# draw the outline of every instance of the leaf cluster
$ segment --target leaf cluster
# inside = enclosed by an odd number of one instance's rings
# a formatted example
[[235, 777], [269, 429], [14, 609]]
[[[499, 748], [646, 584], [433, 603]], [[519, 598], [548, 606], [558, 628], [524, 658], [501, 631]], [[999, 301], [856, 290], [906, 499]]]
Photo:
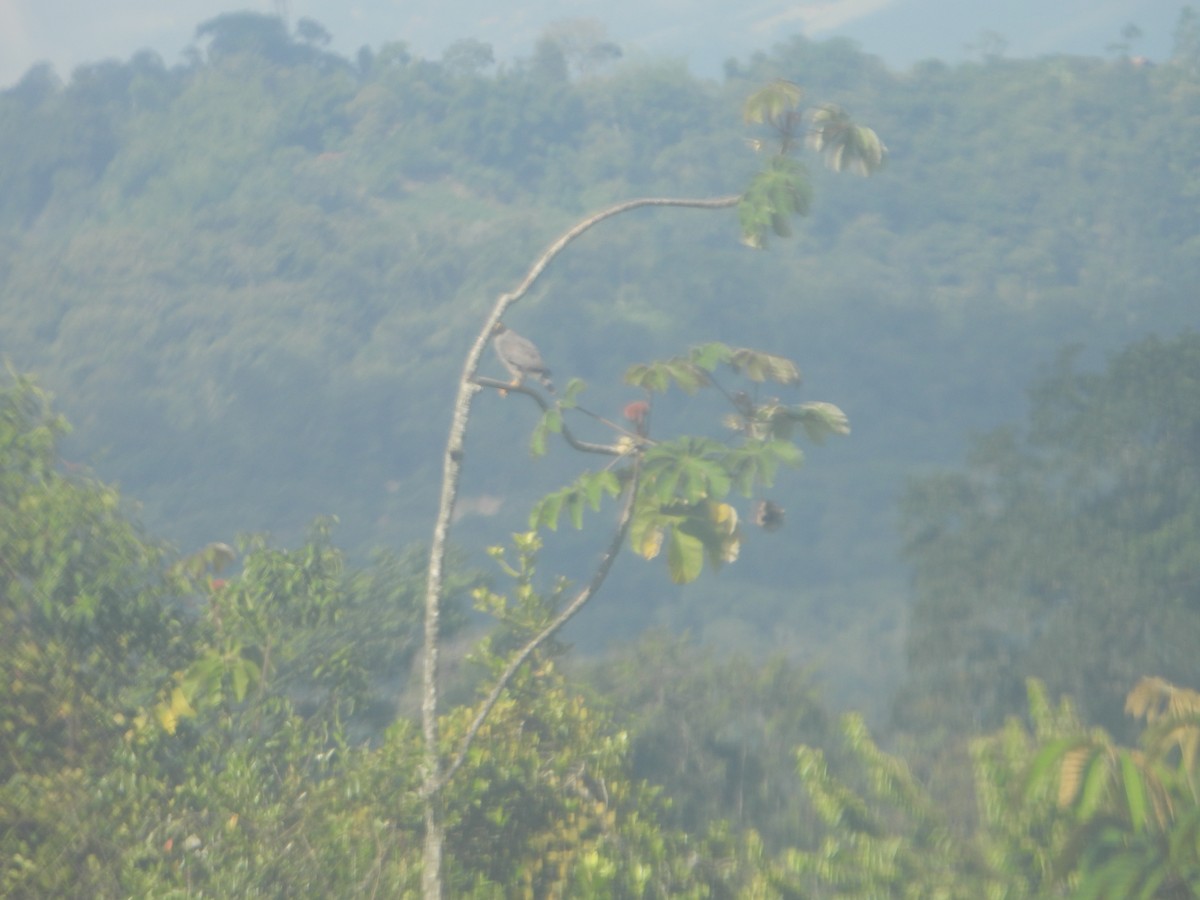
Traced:
[[[282, 552], [257, 539], [241, 541], [241, 570], [232, 570], [227, 549], [215, 545], [179, 561], [147, 544], [134, 560], [119, 503], [103, 523], [88, 516], [99, 487], [61, 474], [44, 396], [24, 382], [0, 402], [0, 470], [5, 497], [72, 496], [60, 519], [0, 515], [4, 585], [0, 704], [4, 778], [0, 786], [0, 888], [7, 896], [213, 894], [415, 892], [419, 878], [419, 740], [405, 718], [357, 738], [338, 716], [303, 709], [323, 666], [354, 662], [353, 647], [369, 648], [369, 635], [347, 623], [368, 593], [394, 602], [420, 583], [415, 558], [373, 574], [347, 573], [323, 522], [303, 548]], [[1137, 748], [1080, 723], [1068, 702], [1052, 707], [1039, 683], [1029, 684], [1029, 728], [1017, 719], [973, 744], [979, 823], [967, 833], [954, 828], [904, 761], [881, 750], [856, 715], [842, 720], [843, 750], [802, 746], [788, 791], [804, 789], [811, 816], [776, 824], [769, 843], [754, 827], [779, 815], [779, 758], [799, 733], [823, 728], [819, 710], [795, 705], [807, 681], [791, 666], [717, 665], [647, 641], [614, 695], [631, 699], [632, 721], [620, 723], [569, 686], [549, 652], [518, 672], [446, 794], [452, 838], [446, 878], [456, 897], [491, 896], [512, 890], [568, 896], [1005, 896], [1186, 896], [1200, 889], [1195, 754], [1200, 696], [1156, 677], [1140, 682], [1127, 698], [1128, 710], [1147, 721]], [[93, 568], [110, 593], [90, 585], [91, 565], [78, 569], [77, 593], [93, 593], [112, 606], [53, 618], [31, 587], [58, 583], [56, 557], [77, 558], [84, 546], [109, 565]], [[535, 590], [538, 536], [530, 533], [506, 568], [520, 590], [504, 611], [514, 635], [539, 628], [559, 601]], [[681, 765], [667, 786], [725, 784], [716, 806], [683, 799], [705, 830], [671, 818], [667, 795], [640, 780]], [[24, 529], [74, 536], [38, 559], [11, 555], [30, 536]], [[456, 745], [476, 710], [468, 703], [441, 722], [446, 751]], [[678, 475], [703, 499], [726, 487], [702, 467]], [[152, 715], [177, 689], [184, 694], [171, 729]], [[136, 656], [137, 666], [120, 667], [97, 649], [114, 642]], [[501, 665], [509, 649], [496, 642], [478, 649], [484, 669]], [[162, 619], [151, 629], [138, 608], [152, 595]], [[62, 529], [78, 515], [95, 526], [88, 536]], [[338, 674], [327, 687], [343, 700], [352, 695]], [[729, 808], [740, 810], [733, 827], [720, 821]], [[380, 607], [363, 620], [380, 628]]]
[[[756, 402], [747, 391], [727, 392], [716, 376], [723, 367], [753, 386], [769, 382], [792, 387], [801, 381], [795, 362], [774, 354], [711, 342], [669, 359], [634, 365], [626, 370], [624, 382], [643, 391], [649, 399], [677, 388], [690, 395], [706, 389], [718, 393], [734, 409], [724, 422], [739, 440], [732, 444], [689, 434], [671, 439], [652, 438], [646, 430], [651, 403], [639, 400], [641, 409], [613, 449], [616, 458], [610, 467], [581, 475], [575, 483], [545, 496], [533, 507], [529, 527], [555, 529], [564, 514], [576, 529], [582, 528], [585, 509], [598, 510], [604, 498], [618, 496], [638, 471], [637, 492], [629, 534], [632, 549], [646, 560], [662, 556], [674, 581], [687, 584], [699, 577], [706, 561], [715, 569], [738, 559], [742, 537], [738, 511], [725, 499], [733, 489], [750, 498], [773, 484], [780, 466], [799, 467], [804, 456], [794, 441], [797, 425], [814, 442], [850, 433], [846, 416], [833, 404], [818, 401], [789, 406], [775, 398]], [[545, 450], [545, 436], [562, 430], [562, 414], [577, 408], [578, 385], [560, 404], [546, 410], [535, 431], [534, 450]]]
[[[841, 107], [825, 103], [806, 115], [800, 108], [804, 92], [797, 84], [783, 80], [776, 80], [750, 95], [743, 106], [743, 117], [746, 123], [766, 126], [772, 133], [771, 145], [776, 150], [755, 175], [738, 207], [743, 243], [755, 249], [766, 248], [768, 233], [784, 238], [791, 235], [791, 218], [808, 214], [813, 194], [804, 167], [791, 156], [807, 120], [809, 124], [805, 142], [824, 158], [828, 167], [835, 171], [850, 170], [864, 176], [871, 174], [881, 166], [886, 156], [886, 148], [873, 129], [855, 124]], [[756, 140], [751, 145], [760, 150], [769, 148], [767, 142]]]

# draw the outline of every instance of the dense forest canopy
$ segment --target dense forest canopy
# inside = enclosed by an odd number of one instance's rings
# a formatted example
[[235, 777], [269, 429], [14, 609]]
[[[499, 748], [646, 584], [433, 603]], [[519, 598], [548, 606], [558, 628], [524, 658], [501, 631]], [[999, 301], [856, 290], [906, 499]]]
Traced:
[[[638, 395], [620, 380], [627, 367], [719, 338], [799, 361], [804, 380], [777, 388], [788, 403], [835, 400], [855, 429], [776, 485], [784, 526], [746, 542], [735, 564], [683, 591], [653, 567], [617, 568], [602, 600], [517, 674], [446, 794], [447, 886], [457, 896], [885, 896], [1196, 895], [1197, 562], [1200, 558], [1200, 348], [1197, 337], [1200, 20], [1185, 10], [1170, 62], [1064, 57], [889, 69], [848, 42], [794, 39], [701, 80], [675, 61], [626, 58], [599, 32], [551, 28], [528, 59], [497, 65], [488, 43], [466, 37], [433, 61], [396, 42], [339, 57], [320, 24], [237, 12], [201, 24], [186, 63], [169, 68], [153, 53], [80, 67], [66, 80], [40, 65], [0, 95], [0, 351], [11, 366], [0, 402], [0, 894], [236, 896], [415, 892], [420, 873], [419, 742], [412, 721], [422, 559], [455, 377], [482, 315], [553, 237], [590, 210], [631, 196], [737, 194], [756, 168], [739, 105], [759, 85], [783, 78], [869, 122], [888, 144], [888, 165], [871, 181], [835, 177], [812, 164], [812, 212], [764, 253], [741, 245], [735, 214], [641, 211], [600, 226], [556, 261], [511, 323], [535, 339], [560, 384], [586, 378], [589, 406], [615, 420]], [[554, 444], [536, 461], [528, 450], [538, 411], [517, 397], [487, 397], [474, 422], [442, 635], [448, 642], [446, 741], [464, 735], [481, 691], [566, 589], [547, 572], [587, 570], [596, 548], [574, 534], [527, 536], [515, 570], [495, 565], [483, 549], [526, 527], [532, 501], [567, 481], [574, 462]], [[509, 570], [519, 602], [484, 641], [467, 603], [502, 609]], [[858, 712], [838, 720], [828, 701], [860, 710], [909, 762], [879, 749]], [[687, 397], [662, 409], [664, 432], [702, 407]], [[598, 653], [566, 663], [570, 645]]]
[[[653, 581], [630, 590], [652, 601], [604, 612], [587, 635], [627, 635], [652, 622], [815, 652], [860, 704], [899, 666], [904, 576], [898, 561], [892, 505], [912, 467], [955, 459], [966, 434], [1021, 415], [1024, 388], [1066, 341], [1102, 350], [1149, 331], [1171, 332], [1194, 321], [1196, 267], [1194, 22], [1182, 21], [1177, 56], [1168, 66], [1139, 66], [1126, 58], [930, 63], [896, 74], [846, 41], [795, 40], [729, 65], [721, 83], [697, 78], [672, 61], [616, 59], [600, 39], [569, 41], [552, 30], [530, 58], [497, 67], [485, 42], [465, 39], [430, 61], [391, 43], [347, 59], [330, 53], [315, 22], [291, 34], [277, 18], [241, 13], [202, 23], [189, 62], [169, 68], [153, 53], [80, 67], [65, 83], [40, 66], [0, 96], [0, 273], [1, 348], [17, 368], [39, 373], [77, 429], [67, 452], [122, 485], [149, 523], [185, 549], [252, 530], [298, 539], [314, 515], [337, 514], [340, 542], [358, 554], [423, 538], [450, 376], [483, 305], [562, 224], [589, 207], [643, 193], [728, 193], [750, 172], [736, 107], [752, 86], [783, 76], [869, 120], [890, 146], [890, 167], [869, 184], [812, 173], [819, 197], [798, 238], [760, 258], [736, 244], [731, 220], [637, 216], [604, 231], [561, 261], [519, 322], [561, 374], [607, 385], [613, 410], [628, 399], [614, 384], [624, 365], [722, 334], [797, 358], [812, 390], [841, 404], [856, 423], [853, 441], [820, 453], [780, 500], [793, 514], [786, 537], [731, 576], [755, 603], [726, 617], [723, 586], [684, 605]], [[496, 511], [461, 522], [464, 543], [493, 540], [520, 522], [531, 498], [559, 480], [556, 459], [535, 467], [520, 449], [491, 458], [487, 476], [469, 484], [467, 510]], [[525, 426], [497, 410], [484, 424], [519, 449]]]

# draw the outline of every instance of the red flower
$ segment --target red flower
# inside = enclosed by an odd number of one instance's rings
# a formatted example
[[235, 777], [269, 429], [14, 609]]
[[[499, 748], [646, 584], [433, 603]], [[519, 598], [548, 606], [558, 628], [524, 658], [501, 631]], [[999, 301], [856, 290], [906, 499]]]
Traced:
[[628, 420], [636, 422], [640, 422], [644, 420], [650, 409], [648, 401], [643, 400], [637, 400], [626, 404], [623, 410], [624, 417]]

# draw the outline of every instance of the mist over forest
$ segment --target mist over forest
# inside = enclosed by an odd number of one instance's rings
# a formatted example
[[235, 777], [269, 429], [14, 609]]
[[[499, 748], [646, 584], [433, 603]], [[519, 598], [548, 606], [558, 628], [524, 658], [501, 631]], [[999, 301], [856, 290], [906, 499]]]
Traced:
[[[833, 896], [828, 841], [854, 845], [858, 897], [892, 884], [969, 896], [1115, 883], [1117, 869], [1200, 891], [1193, 860], [1159, 854], [1177, 822], [1200, 823], [1189, 781], [1196, 754], [1149, 741], [1131, 711], [1200, 710], [1200, 358], [1196, 290], [1200, 277], [1200, 19], [1184, 9], [1171, 58], [1155, 65], [1116, 46], [1108, 56], [923, 63], [897, 73], [851, 41], [796, 38], [726, 64], [722, 79], [698, 78], [676, 60], [630, 57], [593, 22], [548, 27], [530, 57], [497, 64], [489, 44], [468, 36], [429, 60], [394, 42], [339, 56], [319, 22], [232, 12], [200, 24], [185, 63], [169, 66], [151, 51], [59, 72], [37, 65], [0, 95], [0, 353], [9, 365], [0, 420], [0, 670], [0, 859], [0, 894], [49, 897], [62, 887], [47, 860], [69, 845], [93, 897], [162, 892], [193, 876], [211, 896], [337, 895], [355, 884], [415, 892], [420, 829], [415, 685], [424, 565], [461, 363], [496, 300], [566, 228], [598, 209], [634, 197], [738, 196], [770, 157], [742, 104], [765, 84], [800, 84], [805, 108], [836, 103], [886, 143], [886, 163], [867, 179], [801, 151], [812, 207], [754, 250], [735, 209], [641, 209], [599, 224], [561, 254], [504, 321], [537, 344], [559, 387], [585, 382], [570, 427], [601, 441], [645, 393], [623, 375], [714, 341], [795, 362], [802, 377], [747, 386], [751, 406], [844, 410], [850, 433], [802, 445], [804, 461], [758, 492], [725, 500], [738, 516], [736, 558], [684, 585], [673, 561], [626, 552], [591, 603], [521, 675], [446, 801], [451, 896], [529, 887], [535, 896]], [[537, 568], [504, 605], [508, 577], [489, 549], [528, 529], [533, 505], [594, 465], [551, 433], [528, 395], [484, 389], [475, 401], [451, 546], [449, 733], [510, 652], [566, 597], [556, 579], [585, 584], [602, 550], [613, 505], [542, 533], [536, 555], [509, 546], [504, 565]], [[653, 432], [732, 441], [721, 420], [725, 375], [716, 392], [665, 391], [654, 399]], [[97, 785], [93, 807], [71, 813], [82, 834], [110, 814], [128, 825], [88, 848], [52, 821], [83, 779]], [[1138, 838], [1087, 854], [1078, 831], [1104, 814]], [[315, 848], [303, 860], [255, 849], [298, 832]], [[895, 829], [893, 869], [868, 866], [882, 824]], [[1040, 863], [1021, 856], [1020, 827], [1048, 834]], [[999, 811], [986, 803], [1019, 775], [1033, 787]], [[501, 620], [481, 649], [466, 651], [486, 630], [470, 598]], [[754, 526], [765, 501], [785, 514], [780, 528]], [[377, 786], [348, 801], [336, 789], [346, 777]], [[891, 772], [893, 794], [870, 795], [872, 772]], [[296, 798], [309, 777], [321, 783], [311, 812]], [[255, 742], [293, 768], [268, 774]], [[1094, 785], [1074, 807], [1067, 772]], [[190, 775], [220, 757], [226, 767], [208, 783]], [[489, 348], [481, 375], [508, 378]], [[536, 719], [547, 731], [531, 746], [521, 729]], [[856, 832], [849, 808], [878, 823]], [[117, 803], [122, 777], [142, 786]], [[270, 783], [256, 815], [247, 796]]]

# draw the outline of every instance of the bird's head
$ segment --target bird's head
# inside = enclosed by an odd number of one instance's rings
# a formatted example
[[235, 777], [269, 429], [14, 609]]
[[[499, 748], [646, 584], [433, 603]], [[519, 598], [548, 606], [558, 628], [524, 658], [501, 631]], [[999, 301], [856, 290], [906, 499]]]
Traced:
[[508, 330], [506, 325], [502, 322], [497, 322], [493, 327], [491, 333], [494, 337], [495, 336], [502, 334]]

